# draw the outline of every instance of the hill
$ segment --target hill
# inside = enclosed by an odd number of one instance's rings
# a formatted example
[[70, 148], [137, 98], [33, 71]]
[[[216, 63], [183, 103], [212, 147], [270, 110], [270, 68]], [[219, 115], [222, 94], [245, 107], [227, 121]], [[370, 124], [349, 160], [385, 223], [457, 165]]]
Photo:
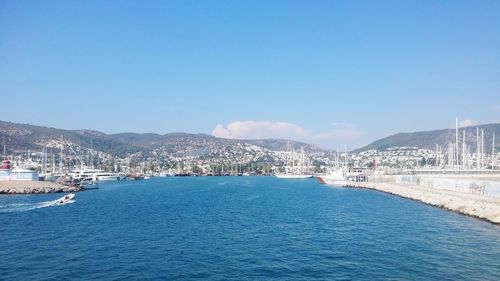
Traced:
[[0, 121], [0, 141], [7, 146], [8, 152], [40, 151], [46, 146], [59, 148], [62, 140], [65, 145], [74, 146], [74, 150], [82, 154], [90, 149], [108, 154], [114, 157], [123, 157], [130, 154], [139, 153], [146, 155], [156, 153], [160, 150], [173, 154], [183, 155], [198, 154], [210, 150], [223, 150], [234, 149], [239, 146], [254, 146], [269, 150], [285, 150], [289, 141], [297, 149], [303, 147], [309, 153], [324, 151], [316, 146], [290, 140], [267, 139], [263, 140], [239, 140], [218, 138], [213, 136], [204, 134], [170, 133], [162, 135], [151, 133], [130, 133], [108, 134], [91, 130], [69, 130]]
[[[381, 151], [391, 147], [414, 147], [430, 149], [435, 149], [436, 145], [447, 146], [450, 142], [455, 143], [455, 129], [441, 129], [443, 130], [424, 131], [408, 133], [399, 133], [375, 141], [366, 146], [360, 148], [353, 151], [355, 153], [373, 149]], [[492, 147], [492, 138], [494, 132], [496, 137], [495, 146], [500, 148], [500, 124], [489, 124], [459, 128], [459, 143], [461, 148], [463, 136], [463, 131], [465, 131], [465, 140], [471, 151], [475, 151], [476, 147], [476, 136], [477, 128], [479, 128], [479, 135], [481, 138], [481, 130], [484, 130], [484, 148], [486, 152], [490, 152]]]

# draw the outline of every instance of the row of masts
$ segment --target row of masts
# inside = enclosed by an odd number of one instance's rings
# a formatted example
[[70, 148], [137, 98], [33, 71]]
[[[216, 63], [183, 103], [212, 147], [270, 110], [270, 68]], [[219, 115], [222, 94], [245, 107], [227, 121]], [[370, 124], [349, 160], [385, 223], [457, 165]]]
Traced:
[[289, 141], [287, 144], [287, 152], [285, 162], [285, 167], [287, 173], [295, 173], [297, 172], [302, 173], [306, 172], [309, 166], [309, 162], [304, 150], [304, 147], [301, 147], [300, 152], [295, 152], [295, 150], [293, 146]]
[[[64, 147], [64, 139], [61, 135], [61, 142], [59, 146], [59, 157], [57, 157], [57, 153], [54, 148], [47, 145], [44, 145], [42, 149], [42, 154], [40, 171], [41, 175], [58, 174], [64, 174], [69, 172], [68, 167], [69, 162], [66, 158]], [[87, 167], [84, 163], [85, 163], [83, 154], [80, 157], [80, 164], [82, 170], [86, 168], [94, 169], [94, 162], [92, 150], [93, 144], [91, 140], [91, 147], [88, 156], [85, 157], [90, 166]], [[28, 163], [32, 162], [31, 161], [31, 153], [32, 152], [28, 151]], [[6, 151], [6, 147], [4, 143], [4, 159], [7, 159]]]
[[49, 146], [45, 145], [42, 150], [42, 162], [41, 173], [42, 175], [53, 174], [64, 174], [64, 166], [65, 168], [64, 161], [64, 139], [62, 135], [61, 138], [60, 153], [59, 164], [59, 168], [57, 172], [56, 169], [56, 157], [52, 147], [50, 147], [50, 157], [51, 163], [50, 168], [51, 168], [49, 173], [48, 166], [48, 150]]
[[340, 153], [340, 151], [337, 147], [335, 154], [334, 163], [334, 167], [335, 169], [339, 169], [343, 168], [346, 169], [348, 165], [349, 162], [348, 157], [347, 145], [344, 145], [344, 153]]
[[475, 155], [471, 153], [469, 144], [466, 141], [466, 130], [462, 130], [462, 142], [460, 147], [459, 137], [458, 118], [456, 118], [455, 139], [455, 143], [451, 142], [447, 145], [447, 160], [445, 164], [443, 149], [440, 145], [436, 144], [436, 166], [440, 167], [447, 166], [448, 168], [461, 169], [473, 169], [480, 170], [487, 169], [489, 165], [492, 168], [496, 167], [495, 140], [495, 131], [492, 135], [492, 142], [491, 155], [486, 154], [484, 148], [485, 147], [484, 140], [484, 129], [476, 128], [476, 148]]

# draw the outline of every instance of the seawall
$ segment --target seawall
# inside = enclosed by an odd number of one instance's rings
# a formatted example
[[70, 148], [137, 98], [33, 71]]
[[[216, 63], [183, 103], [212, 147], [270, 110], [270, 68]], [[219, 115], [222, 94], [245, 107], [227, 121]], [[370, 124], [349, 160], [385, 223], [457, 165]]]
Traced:
[[500, 198], [475, 194], [471, 194], [422, 186], [402, 184], [387, 182], [353, 182], [349, 187], [355, 187], [371, 189], [383, 192], [414, 200], [462, 214], [475, 217], [500, 225]]
[[0, 194], [40, 194], [47, 193], [70, 192], [74, 192], [82, 190], [80, 187], [74, 187], [64, 186], [56, 183], [40, 181], [0, 181]]

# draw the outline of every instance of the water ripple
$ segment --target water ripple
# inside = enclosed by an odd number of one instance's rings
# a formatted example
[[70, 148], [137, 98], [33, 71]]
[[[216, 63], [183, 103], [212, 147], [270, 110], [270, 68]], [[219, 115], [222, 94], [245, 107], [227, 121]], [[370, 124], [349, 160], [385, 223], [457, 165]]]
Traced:
[[127, 279], [156, 280], [160, 279], [177, 280], [421, 280], [500, 280], [500, 232], [498, 226], [386, 194], [358, 189], [330, 188], [318, 185], [315, 181], [284, 181], [273, 178], [206, 178], [154, 179], [141, 182], [109, 184], [94, 192], [84, 192], [77, 195], [78, 201], [63, 208], [34, 208], [24, 211], [1, 211], [34, 206], [56, 199], [53, 195], [27, 196], [0, 196], [0, 250], [2, 279], [11, 280], [120, 280]]

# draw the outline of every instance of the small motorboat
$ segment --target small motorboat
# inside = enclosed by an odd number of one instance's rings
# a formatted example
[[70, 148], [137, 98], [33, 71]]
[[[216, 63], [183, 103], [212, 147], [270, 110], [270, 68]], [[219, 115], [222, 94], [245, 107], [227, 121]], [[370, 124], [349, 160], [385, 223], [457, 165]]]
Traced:
[[98, 182], [90, 179], [86, 179], [81, 181], [80, 185], [82, 189], [87, 190], [98, 189], [99, 187]]
[[71, 201], [75, 198], [75, 194], [71, 194], [73, 193], [69, 194], [68, 194], [56, 200], [56, 203], [62, 205], [60, 204], [65, 204], [70, 202]]

